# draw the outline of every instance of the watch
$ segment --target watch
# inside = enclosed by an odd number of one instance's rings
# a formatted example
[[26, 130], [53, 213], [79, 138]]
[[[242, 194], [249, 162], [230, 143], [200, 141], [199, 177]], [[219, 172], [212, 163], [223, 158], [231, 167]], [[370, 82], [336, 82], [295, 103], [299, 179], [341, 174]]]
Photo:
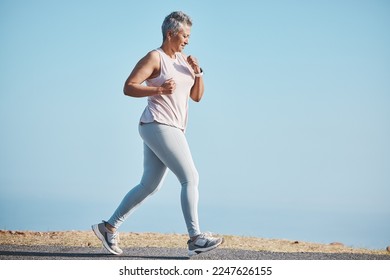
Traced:
[[203, 70], [204, 69], [200, 68], [200, 73], [198, 73], [196, 74], [195, 72], [195, 77], [202, 77], [203, 75]]

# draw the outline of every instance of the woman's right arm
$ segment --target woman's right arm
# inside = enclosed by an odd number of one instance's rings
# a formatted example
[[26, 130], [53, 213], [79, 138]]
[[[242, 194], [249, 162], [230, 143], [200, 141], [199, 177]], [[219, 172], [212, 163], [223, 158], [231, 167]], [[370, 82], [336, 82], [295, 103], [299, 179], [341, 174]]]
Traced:
[[150, 87], [141, 84], [147, 79], [157, 77], [160, 71], [160, 59], [159, 54], [155, 51], [151, 51], [137, 63], [130, 75], [127, 79], [125, 83], [123, 91], [125, 95], [133, 97], [142, 97], [151, 96], [159, 94], [171, 94], [175, 88], [175, 84], [173, 80], [168, 80], [164, 82], [161, 86], [157, 87]]

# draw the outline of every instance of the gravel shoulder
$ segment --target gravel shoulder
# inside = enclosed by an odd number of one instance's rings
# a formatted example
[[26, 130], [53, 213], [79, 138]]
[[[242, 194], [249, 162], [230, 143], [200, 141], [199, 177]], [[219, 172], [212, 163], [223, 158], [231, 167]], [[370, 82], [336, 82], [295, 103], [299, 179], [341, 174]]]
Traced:
[[[112, 256], [103, 249], [99, 240], [89, 231], [69, 231], [47, 232], [15, 231], [0, 230], [0, 259], [62, 259], [78, 259], [82, 260], [107, 259], [188, 259], [186, 246], [187, 236], [182, 234], [134, 233], [121, 233], [120, 240], [120, 245], [124, 250], [124, 254], [120, 256]], [[338, 242], [327, 244], [308, 243], [308, 242], [233, 236], [224, 236], [225, 242], [217, 249], [210, 252], [193, 257], [190, 259], [227, 260], [390, 260], [390, 252], [383, 250], [370, 250], [347, 247]]]

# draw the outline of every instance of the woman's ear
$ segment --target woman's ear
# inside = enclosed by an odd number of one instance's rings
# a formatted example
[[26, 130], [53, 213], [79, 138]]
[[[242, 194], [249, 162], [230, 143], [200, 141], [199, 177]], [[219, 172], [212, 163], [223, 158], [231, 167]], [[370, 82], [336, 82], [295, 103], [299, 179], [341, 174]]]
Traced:
[[173, 36], [173, 32], [170, 30], [168, 30], [167, 33], [167, 39], [171, 39]]

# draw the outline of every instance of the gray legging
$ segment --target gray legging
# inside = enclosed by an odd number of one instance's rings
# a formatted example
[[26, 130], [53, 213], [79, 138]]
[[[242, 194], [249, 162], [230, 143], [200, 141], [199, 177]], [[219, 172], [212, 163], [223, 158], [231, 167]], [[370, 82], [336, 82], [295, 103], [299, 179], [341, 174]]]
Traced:
[[108, 223], [117, 229], [131, 213], [149, 196], [159, 190], [166, 174], [168, 168], [176, 175], [181, 185], [181, 205], [188, 232], [190, 237], [200, 234], [198, 218], [198, 188], [199, 176], [193, 161], [192, 157], [184, 132], [178, 128], [153, 122], [154, 123], [140, 124], [139, 128], [139, 132], [144, 142], [144, 172], [140, 183], [128, 192], [108, 222]]

